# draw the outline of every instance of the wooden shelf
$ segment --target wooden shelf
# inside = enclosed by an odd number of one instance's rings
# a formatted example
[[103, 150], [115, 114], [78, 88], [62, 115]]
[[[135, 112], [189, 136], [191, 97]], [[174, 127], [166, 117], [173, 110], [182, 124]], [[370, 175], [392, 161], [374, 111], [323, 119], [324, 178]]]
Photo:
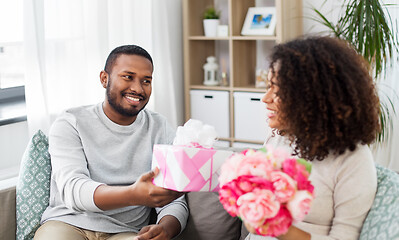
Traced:
[[212, 86], [196, 85], [192, 85], [191, 84], [190, 89], [207, 90], [211, 90], [228, 91], [232, 89], [230, 87], [216, 86]]
[[234, 40], [255, 40], [272, 41], [276, 41], [277, 39], [277, 37], [275, 36], [232, 36], [231, 39]]
[[[184, 55], [184, 81], [185, 103], [185, 120], [190, 119], [190, 90], [204, 90], [227, 91], [229, 94], [229, 103], [230, 117], [229, 121], [230, 129], [230, 138], [219, 139], [228, 142], [232, 145], [236, 142], [240, 142], [256, 144], [262, 144], [262, 142], [245, 139], [237, 139], [234, 135], [234, 100], [233, 96], [235, 92], [265, 93], [265, 88], [255, 88], [255, 76], [256, 68], [268, 69], [267, 57], [270, 53], [271, 48], [276, 44], [289, 40], [302, 35], [302, 0], [183, 0], [183, 33]], [[271, 36], [241, 36], [241, 30], [249, 7], [257, 7], [255, 6], [264, 7], [262, 6], [275, 7], [277, 20], [276, 26], [275, 35]], [[221, 24], [228, 25], [229, 36], [224, 37], [205, 37], [203, 29], [202, 16], [204, 10], [211, 5], [221, 10]], [[203, 66], [206, 62], [207, 56], [215, 56], [218, 60], [221, 69], [223, 64], [228, 77], [228, 86], [203, 86], [204, 75]]]
[[227, 37], [214, 37], [198, 36], [192, 36], [188, 37], [188, 40], [228, 40], [231, 38]]

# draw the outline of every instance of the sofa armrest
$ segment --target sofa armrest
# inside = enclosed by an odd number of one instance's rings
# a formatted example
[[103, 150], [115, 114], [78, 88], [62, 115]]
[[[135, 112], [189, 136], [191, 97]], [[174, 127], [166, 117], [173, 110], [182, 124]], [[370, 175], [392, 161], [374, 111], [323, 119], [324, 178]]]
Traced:
[[16, 236], [16, 186], [5, 188], [0, 190], [0, 239], [15, 240]]

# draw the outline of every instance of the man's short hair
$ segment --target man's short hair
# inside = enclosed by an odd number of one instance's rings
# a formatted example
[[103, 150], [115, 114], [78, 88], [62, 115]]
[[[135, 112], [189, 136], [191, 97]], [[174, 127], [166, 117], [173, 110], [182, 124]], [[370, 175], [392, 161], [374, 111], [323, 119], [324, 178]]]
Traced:
[[130, 55], [138, 55], [147, 58], [151, 63], [153, 66], [153, 63], [152, 59], [150, 55], [146, 50], [139, 46], [135, 45], [124, 45], [118, 47], [113, 50], [112, 50], [107, 59], [106, 62], [104, 69], [105, 72], [110, 73], [115, 62], [115, 61], [119, 56], [123, 54]]

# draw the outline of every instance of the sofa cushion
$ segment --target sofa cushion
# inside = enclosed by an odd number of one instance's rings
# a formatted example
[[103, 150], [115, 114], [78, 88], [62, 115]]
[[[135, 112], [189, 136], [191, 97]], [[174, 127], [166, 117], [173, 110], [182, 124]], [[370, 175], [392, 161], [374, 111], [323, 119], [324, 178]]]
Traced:
[[212, 239], [235, 240], [241, 239], [241, 221], [237, 218], [231, 217], [224, 209], [222, 205], [219, 201], [218, 193], [212, 192], [188, 192], [186, 197], [190, 213], [186, 228], [177, 238], [180, 240], [186, 239], [195, 240], [208, 240]]
[[50, 179], [51, 169], [50, 156], [48, 152], [48, 140], [44, 133], [39, 130], [32, 138], [29, 143], [22, 158], [19, 178], [16, 189], [16, 217], [17, 225], [16, 236], [17, 240], [25, 240], [32, 239], [36, 230], [40, 225], [40, 220], [43, 212], [49, 204]]
[[15, 240], [16, 224], [16, 209], [15, 204], [16, 200], [15, 195], [15, 186], [11, 186], [13, 187], [9, 187], [0, 189], [0, 239], [13, 240]]
[[376, 164], [378, 186], [377, 184], [377, 192], [372, 206], [366, 218], [361, 231], [360, 240], [383, 239], [399, 239], [399, 175], [393, 171]]

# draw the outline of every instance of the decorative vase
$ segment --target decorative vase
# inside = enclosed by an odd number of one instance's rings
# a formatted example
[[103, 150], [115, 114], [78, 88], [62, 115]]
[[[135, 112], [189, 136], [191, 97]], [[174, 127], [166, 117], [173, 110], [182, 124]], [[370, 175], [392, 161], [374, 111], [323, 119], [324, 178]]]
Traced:
[[216, 37], [217, 35], [217, 31], [219, 24], [219, 19], [205, 19], [203, 20], [204, 32], [206, 37]]

